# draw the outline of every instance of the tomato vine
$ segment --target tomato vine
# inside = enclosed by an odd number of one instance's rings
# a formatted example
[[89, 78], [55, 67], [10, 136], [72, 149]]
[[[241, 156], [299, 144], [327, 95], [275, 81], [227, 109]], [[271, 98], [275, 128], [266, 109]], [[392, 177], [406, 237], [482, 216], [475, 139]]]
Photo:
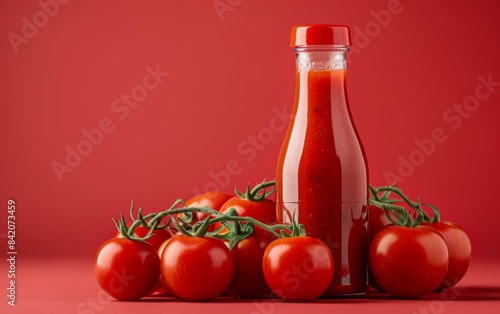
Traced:
[[[211, 237], [229, 241], [229, 248], [231, 249], [240, 241], [252, 235], [256, 227], [260, 228], [272, 234], [277, 238], [292, 237], [306, 234], [305, 227], [294, 220], [292, 224], [266, 224], [254, 218], [247, 216], [239, 216], [234, 208], [230, 208], [226, 213], [222, 213], [214, 209], [207, 206], [197, 207], [187, 207], [182, 199], [178, 199], [166, 210], [159, 212], [151, 213], [144, 215], [140, 207], [135, 215], [132, 201], [129, 213], [133, 223], [128, 227], [122, 212], [119, 221], [113, 220], [116, 227], [123, 236], [128, 239], [141, 242], [145, 241], [150, 238], [157, 229], [174, 229], [186, 236], [205, 237]], [[263, 181], [251, 189], [249, 185], [244, 193], [234, 190], [242, 199], [250, 200], [258, 202], [270, 196], [274, 192], [274, 188], [266, 192], [266, 188], [276, 185], [274, 181]], [[210, 214], [204, 220], [198, 221], [191, 225], [193, 214], [202, 212]], [[140, 226], [148, 228], [149, 232], [143, 237], [139, 237], [134, 234], [135, 229]], [[222, 226], [213, 231], [209, 231], [209, 226], [220, 222]], [[229, 232], [221, 232], [225, 227]], [[167, 218], [167, 222], [163, 223], [161, 222]], [[183, 213], [182, 217], [177, 216]]]

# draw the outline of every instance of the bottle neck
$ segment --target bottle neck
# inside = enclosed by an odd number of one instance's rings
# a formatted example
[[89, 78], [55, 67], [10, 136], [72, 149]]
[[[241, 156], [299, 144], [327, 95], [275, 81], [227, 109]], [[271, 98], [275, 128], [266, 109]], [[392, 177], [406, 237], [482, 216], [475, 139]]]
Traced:
[[297, 72], [327, 71], [346, 70], [347, 62], [347, 56], [348, 48], [343, 46], [338, 48], [332, 48], [331, 45], [323, 48], [319, 47], [311, 48], [310, 47], [304, 48], [295, 48], [296, 56], [296, 68]]
[[347, 53], [347, 49], [333, 49], [330, 45], [328, 49], [323, 50], [304, 48], [296, 48], [296, 100], [297, 114], [302, 114], [307, 115], [313, 112], [329, 115], [333, 113], [338, 117], [343, 117], [342, 119], [346, 120], [348, 115], [347, 108], [346, 73]]

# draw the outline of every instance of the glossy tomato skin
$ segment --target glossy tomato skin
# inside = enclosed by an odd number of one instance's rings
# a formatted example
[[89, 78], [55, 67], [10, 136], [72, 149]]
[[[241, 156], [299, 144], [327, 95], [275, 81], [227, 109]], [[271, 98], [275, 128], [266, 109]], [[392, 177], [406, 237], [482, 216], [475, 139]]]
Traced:
[[[369, 205], [369, 211], [368, 228], [370, 243], [377, 233], [384, 228], [392, 224], [390, 220], [387, 217], [384, 210], [374, 205]], [[374, 278], [369, 266], [368, 275], [368, 282], [371, 287], [383, 293], [383, 290]]]
[[433, 292], [442, 282], [448, 269], [448, 249], [442, 236], [435, 230], [427, 226], [411, 227], [388, 226], [376, 234], [370, 246], [369, 257], [370, 268], [374, 277], [383, 290], [395, 297], [402, 298], [417, 298]]
[[158, 282], [160, 271], [159, 265], [160, 261], [157, 253], [151, 245], [145, 242], [139, 242], [121, 238], [112, 238], [104, 243], [98, 250], [95, 258], [94, 267], [97, 280], [100, 286], [107, 294], [116, 299], [126, 301], [139, 299], [151, 292]]
[[[224, 214], [231, 208], [234, 208], [240, 217], [246, 216], [251, 217], [263, 223], [268, 224], [273, 224], [277, 223], [276, 208], [276, 203], [272, 200], [268, 199], [264, 199], [259, 201], [254, 201], [243, 199], [237, 196], [230, 199], [221, 207], [220, 212]], [[259, 233], [265, 233], [267, 232], [258, 227], [256, 227], [254, 232]], [[214, 224], [216, 229], [222, 225], [219, 223]]]
[[281, 238], [273, 241], [266, 249], [262, 263], [263, 267], [264, 276], [269, 286], [276, 295], [286, 301], [309, 301], [319, 297], [324, 293], [332, 281], [334, 261], [330, 250], [327, 245], [315, 238], [307, 236], [297, 236], [299, 237]]
[[262, 262], [266, 248], [275, 238], [271, 233], [253, 233], [252, 235], [240, 241], [231, 251], [234, 262], [234, 272], [232, 280], [227, 290], [229, 295], [239, 298], [260, 298], [271, 291], [264, 277], [262, 265]]
[[198, 195], [194, 196], [189, 199], [184, 204], [189, 207], [200, 207], [207, 206], [211, 208], [219, 211], [223, 204], [233, 197], [234, 195], [219, 191], [211, 191]]
[[[234, 195], [219, 191], [211, 191], [198, 195], [192, 197], [185, 202], [186, 207], [202, 207], [207, 206], [218, 211], [219, 211], [223, 204], [233, 197]], [[201, 221], [205, 219], [208, 215], [208, 213], [201, 212], [197, 212], [194, 218], [194, 221]]]
[[373, 239], [376, 234], [385, 227], [392, 224], [390, 220], [387, 217], [384, 210], [374, 205], [370, 205], [369, 208], [368, 230], [369, 234], [370, 240]]
[[[171, 234], [164, 229], [158, 229], [153, 232], [152, 236], [145, 241], [151, 245], [154, 249], [158, 251], [160, 246], [166, 241], [171, 238]], [[168, 294], [168, 291], [165, 290], [161, 281], [160, 277], [155, 288], [149, 294], [164, 295]], [[142, 238], [148, 234], [149, 230], [148, 228], [142, 226], [138, 226], [134, 231], [134, 236]], [[115, 238], [123, 238], [123, 236], [118, 230], [115, 235]]]
[[[159, 296], [168, 296], [172, 295], [171, 293], [166, 286], [163, 281], [161, 274], [160, 274], [158, 283], [151, 294]], [[169, 238], [163, 242], [157, 250], [158, 255], [160, 259], [164, 249], [166, 245], [172, 238]]]
[[471, 243], [466, 231], [458, 225], [452, 222], [436, 222], [432, 223], [425, 223], [425, 225], [433, 228], [439, 232], [444, 239], [447, 245], [449, 253], [449, 265], [447, 273], [442, 283], [438, 288], [438, 291], [451, 288], [461, 280], [467, 271], [470, 263], [471, 255]]
[[234, 263], [233, 258], [227, 246], [221, 240], [207, 237], [195, 237], [179, 235], [172, 238], [166, 245], [162, 253], [160, 266], [162, 278], [164, 283], [173, 294], [182, 299], [192, 301], [198, 301], [209, 300], [219, 296], [227, 289], [232, 279], [234, 268]]

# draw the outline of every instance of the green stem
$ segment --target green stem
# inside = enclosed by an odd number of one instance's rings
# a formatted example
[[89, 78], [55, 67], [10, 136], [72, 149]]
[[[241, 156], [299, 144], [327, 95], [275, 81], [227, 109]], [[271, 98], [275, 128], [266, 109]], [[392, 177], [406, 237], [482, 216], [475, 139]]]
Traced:
[[266, 192], [265, 189], [272, 186], [275, 186], [275, 181], [267, 181], [266, 183], [265, 179], [262, 183], [258, 184], [251, 189], [249, 183], [247, 186], [245, 193], [240, 192], [239, 190], [235, 189], [235, 193], [243, 199], [257, 202], [262, 200], [268, 197], [273, 193], [274, 193], [275, 189], [271, 189], [270, 191]]
[[[118, 230], [122, 233], [125, 238], [138, 241], [144, 241], [151, 237], [154, 230], [164, 228], [169, 228], [171, 222], [180, 233], [189, 236], [207, 236], [208, 226], [215, 223], [220, 223], [224, 226], [215, 231], [219, 232], [226, 228], [229, 230], [226, 235], [215, 234], [215, 232], [208, 233], [208, 235], [229, 240], [231, 248], [240, 240], [252, 234], [255, 225], [259, 227], [279, 238], [289, 236], [284, 230], [290, 230], [293, 235], [300, 235], [305, 234], [305, 229], [303, 225], [297, 225], [295, 221], [293, 225], [280, 224], [272, 225], [268, 225], [257, 220], [251, 217], [239, 217], [235, 209], [231, 209], [225, 214], [206, 206], [202, 207], [175, 207], [185, 203], [179, 199], [169, 208], [160, 212], [143, 215], [142, 209], [138, 209], [137, 218], [134, 214], [133, 209], [133, 203], [131, 204], [130, 215], [133, 221], [128, 228], [122, 213], [119, 223], [113, 220]], [[252, 190], [248, 187], [246, 193], [241, 197], [255, 201], [259, 201], [265, 198], [275, 191], [265, 192], [265, 189], [275, 185], [274, 181], [265, 181], [255, 186]], [[203, 222], [198, 222], [192, 226], [188, 224], [178, 217], [173, 216], [179, 214], [188, 214], [192, 215], [197, 212], [202, 212], [210, 214]], [[141, 238], [134, 235], [135, 229], [141, 225], [149, 228], [148, 234]], [[168, 224], [161, 225], [161, 220], [168, 216], [170, 220]]]
[[415, 211], [420, 215], [422, 215], [422, 217], [421, 217], [423, 221], [430, 221], [430, 219], [428, 215], [423, 211], [419, 202], [415, 202], [410, 199], [403, 193], [401, 189], [397, 188], [393, 185], [391, 186], [383, 186], [376, 188], [377, 193], [378, 192], [382, 192], [386, 191], [391, 192], [397, 195], [405, 202]]

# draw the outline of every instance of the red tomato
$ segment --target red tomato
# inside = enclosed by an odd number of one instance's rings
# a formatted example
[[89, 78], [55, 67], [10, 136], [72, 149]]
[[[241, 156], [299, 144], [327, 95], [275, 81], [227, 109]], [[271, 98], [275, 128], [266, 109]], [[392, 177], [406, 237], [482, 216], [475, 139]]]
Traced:
[[254, 233], [250, 236], [238, 242], [237, 244], [231, 251], [234, 261], [234, 274], [231, 282], [227, 290], [228, 295], [240, 298], [258, 298], [271, 291], [265, 280], [262, 267], [262, 262], [266, 248], [275, 238], [271, 233], [263, 234]]
[[[145, 240], [148, 243], [153, 246], [154, 249], [157, 250], [163, 242], [171, 237], [170, 233], [167, 231], [163, 229], [156, 229], [158, 230], [154, 230], [152, 235], [149, 239]], [[141, 238], [147, 235], [149, 231], [149, 229], [145, 227], [141, 226], [138, 226], [134, 231], [134, 235]], [[120, 232], [115, 233], [115, 238], [123, 238], [123, 237]]]
[[265, 280], [275, 294], [286, 301], [306, 301], [315, 299], [322, 295], [326, 290], [332, 281], [334, 265], [333, 258], [329, 248], [322, 242], [315, 238], [307, 236], [297, 236], [299, 237], [281, 238], [273, 241], [266, 249], [262, 263]]
[[156, 251], [150, 244], [121, 238], [112, 238], [101, 245], [96, 254], [94, 265], [97, 280], [101, 288], [110, 296], [118, 300], [137, 300], [147, 295], [157, 285], [160, 272], [160, 260]]
[[[211, 191], [201, 194], [197, 195], [189, 199], [185, 203], [186, 207], [202, 207], [206, 206], [218, 211], [224, 203], [228, 200], [234, 196], [225, 192], [217, 191]], [[209, 216], [209, 213], [203, 212], [196, 212], [193, 216], [192, 224], [205, 219]], [[209, 227], [208, 231], [212, 231], [215, 230], [213, 223]], [[176, 217], [183, 218], [185, 215], [181, 213]]]
[[387, 217], [384, 210], [374, 205], [370, 205], [369, 208], [368, 230], [369, 232], [370, 240], [373, 239], [377, 232], [389, 225], [392, 224], [390, 220]]
[[[167, 296], [172, 294], [170, 292], [164, 283], [164, 282], [160, 273], [159, 281], [155, 288], [154, 289], [152, 294], [157, 295], [165, 295]], [[158, 249], [157, 252], [160, 258], [166, 245], [173, 238], [169, 238], [162, 243]]]
[[411, 227], [388, 226], [376, 234], [370, 246], [369, 257], [370, 268], [377, 283], [387, 292], [393, 296], [401, 298], [416, 298], [432, 292], [442, 283], [448, 268], [448, 249], [442, 236], [435, 229], [425, 226]]
[[[277, 223], [276, 208], [276, 203], [272, 200], [268, 199], [264, 199], [259, 201], [255, 201], [244, 199], [238, 196], [235, 196], [224, 203], [220, 210], [221, 214], [226, 214], [230, 208], [234, 208], [240, 217], [246, 216], [251, 217], [263, 223], [268, 224], [273, 224]], [[267, 232], [258, 227], [255, 227], [255, 233], [267, 233]], [[215, 229], [219, 228], [223, 224], [215, 223]]]
[[[219, 211], [223, 204], [233, 197], [233, 195], [226, 193], [218, 191], [205, 192], [206, 193], [195, 196], [187, 200], [184, 204], [188, 207], [200, 207], [207, 206], [211, 208]], [[202, 213], [198, 212], [196, 215], [197, 220], [200, 221], [204, 220], [208, 215], [208, 213]]]
[[445, 278], [437, 290], [442, 290], [451, 288], [460, 281], [467, 271], [471, 257], [471, 242], [465, 231], [458, 225], [452, 222], [435, 222], [433, 223], [424, 223], [424, 224], [433, 228], [439, 232], [446, 242], [449, 254], [449, 266]]
[[[368, 228], [370, 243], [377, 233], [385, 227], [392, 224], [390, 220], [387, 217], [384, 210], [374, 205], [369, 205]], [[368, 276], [368, 281], [370, 286], [375, 289], [379, 291], [383, 292], [383, 290], [374, 278], [370, 268], [369, 267]]]
[[234, 264], [232, 256], [227, 246], [220, 239], [205, 237], [193, 237], [180, 235], [172, 238], [166, 245], [162, 253], [160, 267], [163, 281], [169, 290], [178, 297], [185, 300], [197, 301], [208, 300], [212, 299], [222, 294], [228, 287], [232, 279], [234, 268]]

